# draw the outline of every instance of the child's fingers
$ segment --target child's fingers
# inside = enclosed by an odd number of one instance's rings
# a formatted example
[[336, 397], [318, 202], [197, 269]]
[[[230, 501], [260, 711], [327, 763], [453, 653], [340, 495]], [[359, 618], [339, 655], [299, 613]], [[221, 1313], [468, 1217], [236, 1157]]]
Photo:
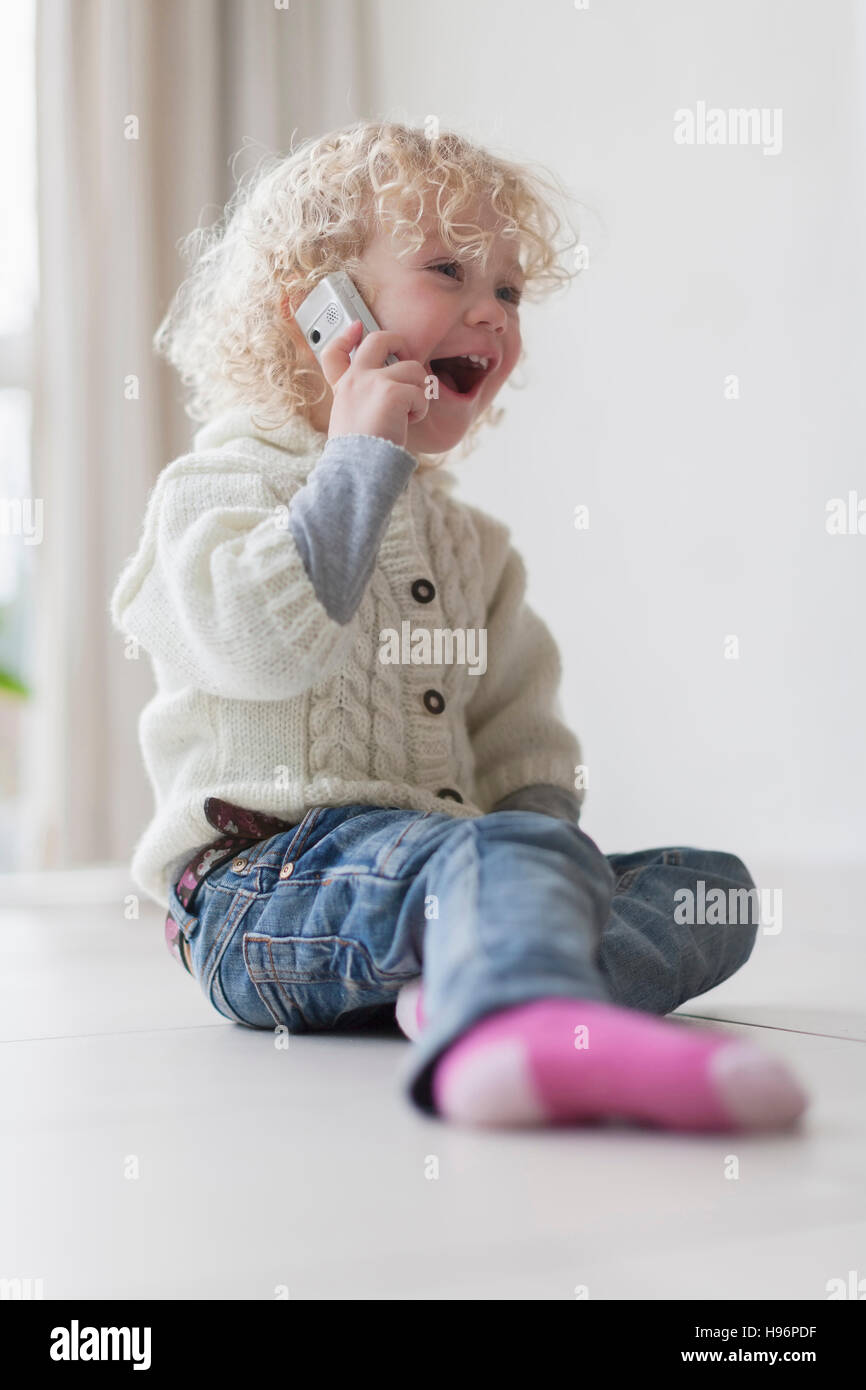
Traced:
[[340, 380], [351, 364], [350, 352], [357, 346], [363, 333], [363, 325], [360, 319], [355, 319], [328, 343], [319, 356], [320, 366], [328, 384], [332, 387]]
[[405, 360], [409, 355], [408, 346], [403, 336], [393, 331], [380, 329], [365, 336], [359, 346], [353, 360], [358, 366], [365, 368], [383, 368], [388, 362], [388, 357], [392, 356], [399, 361]]

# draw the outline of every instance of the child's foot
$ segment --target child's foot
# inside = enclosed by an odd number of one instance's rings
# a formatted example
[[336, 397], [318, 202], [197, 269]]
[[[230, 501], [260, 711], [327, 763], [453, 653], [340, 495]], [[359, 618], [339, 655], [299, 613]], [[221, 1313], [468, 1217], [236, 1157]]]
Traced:
[[[666, 1128], [693, 1131], [778, 1129], [793, 1123], [805, 1109], [809, 1098], [783, 1063], [749, 1043], [601, 1001], [550, 997], [506, 1009], [482, 1019], [445, 1052], [435, 1067], [432, 1086], [435, 1109], [447, 1119], [471, 1125], [529, 1125], [609, 1119], [643, 1122]], [[420, 1001], [407, 995], [403, 1011], [412, 1027]]]

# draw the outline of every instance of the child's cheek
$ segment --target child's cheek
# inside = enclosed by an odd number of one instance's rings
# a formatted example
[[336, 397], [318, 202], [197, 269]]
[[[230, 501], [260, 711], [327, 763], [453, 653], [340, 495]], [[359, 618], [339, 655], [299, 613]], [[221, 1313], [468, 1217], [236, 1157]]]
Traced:
[[403, 334], [410, 340], [418, 333], [420, 316], [429, 310], [428, 297], [412, 282], [408, 284], [387, 284], [380, 287], [377, 297], [378, 312], [371, 306], [374, 316], [383, 328]]
[[522, 346], [520, 337], [518, 333], [517, 339], [511, 341], [506, 349], [505, 356], [500, 375], [500, 383], [504, 383], [515, 367], [519, 358]]

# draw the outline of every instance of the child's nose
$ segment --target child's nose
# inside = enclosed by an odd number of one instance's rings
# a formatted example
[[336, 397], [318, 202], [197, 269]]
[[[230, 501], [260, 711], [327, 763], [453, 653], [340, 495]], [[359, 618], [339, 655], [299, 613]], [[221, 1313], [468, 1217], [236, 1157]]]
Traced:
[[504, 332], [507, 321], [507, 315], [504, 303], [494, 295], [482, 295], [472, 304], [467, 312], [466, 319], [467, 325], [486, 325], [499, 331]]

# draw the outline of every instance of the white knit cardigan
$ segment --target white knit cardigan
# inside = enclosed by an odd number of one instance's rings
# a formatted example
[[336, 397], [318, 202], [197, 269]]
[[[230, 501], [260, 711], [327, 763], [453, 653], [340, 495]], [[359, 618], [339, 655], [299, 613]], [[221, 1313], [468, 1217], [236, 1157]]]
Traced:
[[[233, 409], [198, 430], [193, 449], [164, 468], [149, 494], [139, 547], [124, 566], [108, 606], [115, 629], [135, 639], [151, 658], [157, 689], [139, 717], [139, 742], [155, 800], [155, 813], [134, 848], [130, 872], [139, 889], [167, 908], [169, 886], [195, 850], [217, 838], [202, 809], [208, 795], [295, 822], [312, 806], [366, 803], [467, 817], [483, 815], [511, 791], [544, 782], [572, 792], [581, 746], [559, 716], [559, 651], [545, 623], [524, 603], [525, 571], [506, 526], [450, 495], [457, 478], [445, 469], [416, 468], [393, 508], [371, 579], [354, 616], [344, 626], [331, 619], [319, 602], [287, 522], [289, 503], [319, 459], [327, 439], [300, 416], [278, 429], [256, 429], [243, 409]], [[379, 634], [410, 619], [413, 628], [487, 629], [487, 669], [473, 676], [468, 665], [382, 664]], [[433, 582], [436, 597], [421, 609], [410, 591], [417, 578]], [[446, 700], [441, 713], [431, 712], [423, 697], [432, 687]], [[445, 787], [459, 791], [462, 802], [436, 795]]]

